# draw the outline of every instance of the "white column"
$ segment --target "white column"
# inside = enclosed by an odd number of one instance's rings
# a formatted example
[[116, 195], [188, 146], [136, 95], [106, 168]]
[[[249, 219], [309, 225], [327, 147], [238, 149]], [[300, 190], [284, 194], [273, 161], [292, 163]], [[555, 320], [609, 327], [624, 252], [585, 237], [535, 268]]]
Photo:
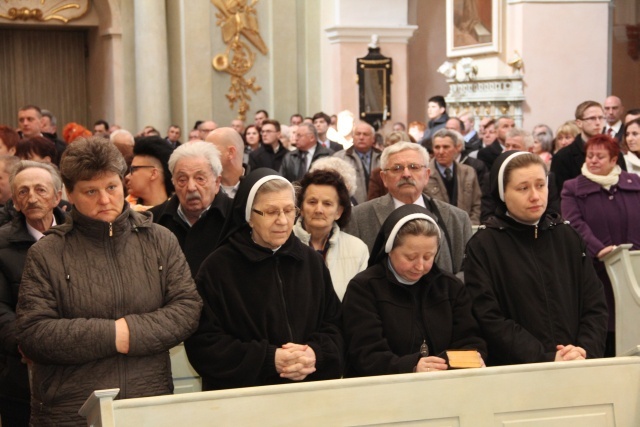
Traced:
[[156, 127], [162, 134], [168, 127], [170, 119], [169, 108], [170, 104], [169, 89], [167, 36], [165, 2], [152, 0], [138, 0], [134, 2], [136, 78], [136, 90], [137, 132], [148, 124]]

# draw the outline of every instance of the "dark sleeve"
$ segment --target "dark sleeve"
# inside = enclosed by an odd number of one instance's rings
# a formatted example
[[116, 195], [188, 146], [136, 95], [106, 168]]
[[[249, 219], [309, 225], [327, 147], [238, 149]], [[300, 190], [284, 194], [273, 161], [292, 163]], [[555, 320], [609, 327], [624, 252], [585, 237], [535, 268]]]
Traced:
[[461, 283], [457, 286], [451, 286], [452, 292], [452, 299], [451, 304], [453, 325], [452, 326], [452, 334], [449, 349], [463, 349], [468, 348], [477, 350], [482, 356], [485, 361], [487, 360], [487, 347], [484, 339], [482, 339], [479, 325], [473, 315], [471, 298], [465, 286]]
[[[492, 364], [514, 364], [553, 361], [555, 357], [555, 352], [546, 352], [542, 343], [522, 326], [504, 314], [493, 286], [495, 278], [490, 269], [496, 268], [499, 262], [489, 254], [477, 235], [469, 241], [466, 249], [464, 271], [465, 284], [471, 297], [474, 316], [478, 321], [482, 334], [488, 345]], [[480, 230], [480, 233], [485, 233], [490, 231]]]
[[562, 204], [561, 202], [562, 215], [579, 234], [586, 243], [590, 256], [594, 257], [606, 246], [594, 234], [589, 224], [584, 220], [582, 210], [582, 205], [576, 196], [575, 191], [576, 187], [573, 180], [566, 182], [562, 192]]
[[111, 319], [80, 318], [68, 319], [60, 317], [57, 302], [59, 293], [52, 282], [52, 273], [48, 269], [47, 254], [50, 260], [51, 254], [42, 253], [43, 246], [34, 245], [28, 252], [23, 273], [18, 300], [16, 326], [20, 347], [27, 357], [35, 362], [43, 364], [72, 365], [85, 363], [117, 354], [115, 342], [115, 321]]
[[369, 180], [368, 192], [367, 196], [367, 200], [371, 200], [386, 194], [385, 188], [380, 175], [381, 170], [377, 167], [372, 173]]
[[[571, 178], [567, 172], [569, 168], [565, 160], [565, 156], [559, 152], [552, 158], [552, 160], [550, 168], [550, 172], [555, 175], [556, 187], [558, 189], [562, 189], [565, 181]], [[566, 149], [568, 147], [564, 147], [561, 151]]]
[[223, 320], [225, 316], [231, 319], [234, 313], [229, 313], [224, 303], [224, 296], [221, 288], [224, 284], [220, 279], [217, 266], [219, 262], [213, 254], [202, 265], [196, 277], [197, 288], [203, 300], [203, 307], [197, 331], [184, 343], [190, 363], [205, 380], [214, 381], [222, 388], [252, 386], [258, 383], [264, 383], [265, 378], [278, 376], [275, 367], [275, 352], [277, 347], [269, 343], [266, 339], [247, 341], [243, 341], [228, 333], [225, 329]]
[[343, 308], [345, 337], [348, 343], [347, 351], [350, 369], [356, 376], [364, 376], [407, 373], [411, 373], [420, 358], [420, 353], [416, 352], [402, 356], [395, 354], [392, 350], [384, 334], [383, 320], [378, 310], [378, 304], [375, 294], [369, 285], [361, 277], [357, 276], [349, 282], [343, 301]]
[[254, 170], [259, 167], [258, 166], [257, 163], [255, 159], [256, 156], [255, 155], [253, 150], [250, 154], [249, 152], [248, 161], [249, 170], [253, 171]]
[[1, 353], [18, 355], [18, 349], [16, 335], [15, 320], [16, 316], [15, 311], [15, 306], [16, 302], [13, 295], [12, 284], [4, 272], [0, 270], [0, 337]]
[[481, 214], [480, 218], [481, 224], [484, 224], [490, 217], [494, 215], [496, 208], [495, 202], [492, 196], [491, 196], [489, 172], [486, 172], [482, 180], [481, 190], [482, 194], [481, 199]]
[[341, 303], [335, 292], [331, 279], [329, 271], [322, 261], [320, 261], [323, 272], [324, 298], [323, 297], [324, 305], [320, 311], [322, 317], [319, 321], [319, 328], [310, 335], [306, 343], [314, 350], [316, 358], [316, 371], [309, 376], [314, 380], [337, 379], [343, 375], [345, 346], [342, 331], [342, 316]]
[[[602, 283], [598, 277], [595, 271], [592, 260], [586, 253], [586, 247], [582, 243], [582, 258], [581, 269], [583, 273], [581, 288], [581, 300], [580, 323], [577, 340], [575, 344], [585, 349], [587, 353], [587, 358], [600, 358], [604, 356], [605, 347], [608, 322], [608, 311]], [[576, 234], [575, 238], [580, 240], [580, 237]]]
[[561, 213], [561, 197], [560, 193], [563, 187], [558, 187], [557, 184], [554, 173], [550, 171], [548, 182], [548, 204], [547, 209], [554, 212]]
[[160, 267], [164, 273], [164, 302], [162, 307], [149, 313], [131, 314], [124, 316], [130, 332], [130, 343], [129, 356], [143, 356], [163, 352], [180, 343], [195, 331], [199, 320], [202, 302], [190, 273], [190, 269], [174, 235], [167, 230], [158, 227], [154, 231], [160, 235], [157, 240], [162, 247], [158, 249], [163, 253], [164, 263]]

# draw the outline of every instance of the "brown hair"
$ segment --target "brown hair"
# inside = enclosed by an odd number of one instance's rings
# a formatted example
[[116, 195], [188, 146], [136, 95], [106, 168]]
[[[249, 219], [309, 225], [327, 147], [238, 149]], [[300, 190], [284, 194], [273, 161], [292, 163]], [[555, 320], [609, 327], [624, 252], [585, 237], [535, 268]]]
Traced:
[[109, 172], [116, 173], [122, 180], [126, 172], [127, 166], [123, 156], [117, 148], [105, 138], [91, 136], [93, 137], [79, 138], [67, 147], [62, 156], [60, 163], [60, 170], [63, 182], [68, 191], [72, 192], [77, 182], [91, 180], [104, 174]]
[[585, 111], [589, 108], [593, 107], [597, 107], [604, 111], [602, 105], [599, 103], [595, 101], [585, 101], [578, 105], [575, 112], [575, 118], [576, 120], [585, 118], [583, 116]]

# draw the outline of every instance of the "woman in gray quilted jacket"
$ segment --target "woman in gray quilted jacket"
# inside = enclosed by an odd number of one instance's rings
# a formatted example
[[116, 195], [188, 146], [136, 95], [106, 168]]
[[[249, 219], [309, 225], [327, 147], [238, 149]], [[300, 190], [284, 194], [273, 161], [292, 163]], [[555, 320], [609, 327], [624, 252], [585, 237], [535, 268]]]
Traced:
[[55, 227], [29, 251], [25, 264], [17, 308], [17, 334], [21, 352], [31, 361], [32, 381], [31, 424], [41, 426], [87, 425], [77, 411], [94, 390], [120, 388], [119, 398], [152, 396], [172, 393], [169, 349], [187, 338], [197, 326], [202, 303], [191, 277], [190, 271], [176, 239], [170, 231], [152, 223], [151, 214], [134, 212], [124, 201], [123, 177], [126, 171], [126, 163], [115, 146], [105, 139], [91, 137], [74, 141], [66, 150], [60, 164], [62, 178], [73, 207], [67, 223]]

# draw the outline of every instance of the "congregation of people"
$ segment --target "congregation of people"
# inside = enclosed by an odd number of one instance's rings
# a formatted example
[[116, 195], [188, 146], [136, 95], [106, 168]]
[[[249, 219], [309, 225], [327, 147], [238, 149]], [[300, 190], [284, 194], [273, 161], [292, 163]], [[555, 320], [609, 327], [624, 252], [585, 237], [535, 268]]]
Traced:
[[54, 113], [29, 104], [18, 111], [17, 126], [0, 125], [0, 415], [3, 426], [87, 424], [77, 412], [93, 390], [120, 388], [119, 399], [172, 394], [170, 349], [182, 342], [205, 391], [352, 377], [422, 372], [430, 376], [452, 368], [447, 350], [471, 350], [479, 367], [545, 362], [562, 362], [616, 356], [614, 293], [602, 259], [625, 242], [640, 247], [640, 109], [625, 110], [620, 97], [579, 103], [573, 119], [561, 118], [556, 131], [546, 124], [538, 124], [530, 131], [517, 127], [513, 116], [479, 117], [469, 110], [450, 117], [444, 97], [436, 95], [427, 101], [428, 122], [395, 123], [387, 134], [350, 114], [293, 114], [286, 125], [259, 109], [250, 125], [239, 118], [222, 127], [212, 119], [198, 121], [189, 132], [171, 124], [165, 137], [151, 125], [136, 133], [99, 119], [91, 129], [72, 121], [59, 134]]

